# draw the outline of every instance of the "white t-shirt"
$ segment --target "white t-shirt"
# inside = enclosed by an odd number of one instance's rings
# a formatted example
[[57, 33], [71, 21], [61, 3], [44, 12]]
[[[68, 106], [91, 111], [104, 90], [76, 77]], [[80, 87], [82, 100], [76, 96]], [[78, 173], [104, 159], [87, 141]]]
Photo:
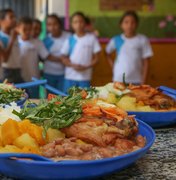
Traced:
[[49, 54], [49, 53], [45, 47], [43, 43], [43, 42], [38, 39], [31, 39], [26, 41], [22, 40], [20, 37], [18, 38], [20, 47], [21, 61], [22, 69], [21, 67], [22, 75], [23, 79], [26, 81], [31, 81], [31, 78], [34, 77], [39, 78], [39, 63], [39, 57], [43, 58], [41, 59], [46, 59]]
[[[3, 68], [8, 68], [12, 69], [21, 68], [21, 64], [20, 53], [19, 46], [17, 38], [13, 45], [10, 55], [7, 62], [3, 62], [2, 65]], [[7, 48], [8, 45], [10, 41], [11, 37], [7, 34], [2, 31], [0, 31], [0, 39], [2, 43], [3, 47], [1, 48]]]
[[108, 54], [116, 50], [117, 51], [117, 55], [114, 66], [113, 71], [113, 81], [117, 81], [122, 82], [123, 78], [123, 73], [125, 73], [126, 81], [126, 82], [131, 83], [141, 83], [142, 81], [142, 76], [143, 60], [145, 59], [153, 56], [153, 54], [151, 46], [147, 38], [143, 35], [139, 34], [132, 38], [128, 38], [123, 35], [125, 34], [122, 34], [111, 39], [106, 48], [106, 51]]
[[[72, 37], [74, 40], [74, 45], [70, 45], [70, 39], [69, 39], [65, 42], [61, 52], [62, 52], [63, 55], [69, 55], [70, 61], [74, 64], [79, 64], [84, 66], [90, 65], [94, 54], [98, 53], [101, 49], [100, 45], [97, 39], [94, 34], [88, 33], [87, 33], [82, 37], [78, 37], [78, 36], [74, 34]], [[71, 80], [79, 80], [77, 81], [91, 80], [92, 70], [92, 68], [86, 69], [88, 70], [80, 71], [75, 70], [71, 67], [66, 67], [65, 74], [65, 78]], [[72, 48], [72, 51], [70, 55], [70, 52], [70, 48]], [[74, 46], [72, 47], [69, 46]]]
[[[71, 34], [63, 31], [60, 37], [59, 38], [55, 38], [50, 35], [47, 37], [47, 41], [51, 41], [51, 43], [48, 48], [47, 45], [46, 43], [45, 45], [48, 50], [50, 54], [58, 57], [61, 56], [61, 50], [63, 45], [65, 41], [70, 35]], [[57, 62], [53, 62], [49, 60], [46, 60], [44, 64], [44, 73], [52, 74], [53, 75], [64, 75], [64, 65], [61, 63]], [[45, 39], [44, 42], [45, 44]]]

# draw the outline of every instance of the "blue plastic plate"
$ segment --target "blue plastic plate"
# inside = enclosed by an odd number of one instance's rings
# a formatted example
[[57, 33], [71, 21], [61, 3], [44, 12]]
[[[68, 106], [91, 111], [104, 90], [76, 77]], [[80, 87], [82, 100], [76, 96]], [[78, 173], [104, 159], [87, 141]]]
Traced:
[[176, 111], [159, 112], [141, 112], [133, 111], [129, 111], [128, 114], [131, 115], [136, 115], [136, 119], [137, 118], [148, 124], [152, 127], [157, 128], [171, 125], [176, 124]]
[[98, 160], [84, 161], [76, 161], [78, 160], [66, 161], [55, 162], [43, 161], [21, 160], [14, 160], [0, 157], [0, 173], [11, 177], [23, 179], [38, 180], [44, 179], [51, 180], [55, 179], [59, 180], [60, 179], [65, 180], [72, 179], [70, 180], [77, 179], [89, 179], [99, 177], [115, 172], [117, 172], [127, 167], [143, 156], [147, 152], [154, 142], [155, 138], [155, 134], [151, 127], [138, 119], [139, 127], [139, 134], [140, 134], [146, 137], [147, 143], [145, 147], [141, 149], [131, 153], [124, 155], [116, 157]]
[[16, 102], [17, 105], [20, 106], [24, 105], [24, 104], [28, 98], [28, 94], [26, 92], [22, 98], [21, 96], [21, 99], [17, 101]]

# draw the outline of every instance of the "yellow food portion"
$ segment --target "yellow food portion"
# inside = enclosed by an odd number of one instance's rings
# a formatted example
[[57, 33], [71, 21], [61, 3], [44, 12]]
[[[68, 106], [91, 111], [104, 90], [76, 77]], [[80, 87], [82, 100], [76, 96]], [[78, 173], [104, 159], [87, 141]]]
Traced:
[[16, 121], [11, 119], [8, 119], [5, 123], [0, 126], [0, 153], [28, 153], [41, 154], [40, 150], [40, 146], [44, 145], [49, 142], [51, 142], [55, 140], [60, 137], [65, 139], [65, 134], [58, 130], [54, 129], [49, 129], [47, 132], [46, 138], [43, 137], [43, 129], [42, 127], [32, 123], [28, 120], [27, 119], [19, 122]]
[[117, 106], [127, 111], [139, 111], [150, 112], [155, 111], [154, 109], [149, 106], [146, 106], [141, 103], [142, 102], [138, 103], [136, 102], [136, 98], [128, 96], [123, 96], [116, 104]]
[[24, 133], [26, 134], [23, 134], [17, 138], [15, 140], [13, 143], [14, 145], [22, 149], [24, 147], [28, 147], [39, 148], [39, 147], [35, 139], [31, 137], [28, 133]]
[[58, 138], [65, 138], [65, 134], [58, 130], [49, 128], [47, 132], [47, 142], [52, 142]]
[[116, 104], [118, 100], [117, 99], [116, 95], [112, 93], [110, 93], [109, 92], [108, 97], [106, 101], [109, 103]]

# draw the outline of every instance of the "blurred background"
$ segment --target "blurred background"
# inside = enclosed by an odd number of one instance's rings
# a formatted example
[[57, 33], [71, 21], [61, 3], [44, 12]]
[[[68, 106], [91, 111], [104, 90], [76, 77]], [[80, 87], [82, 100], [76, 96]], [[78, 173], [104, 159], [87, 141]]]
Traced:
[[[40, 36], [41, 40], [45, 36], [46, 32], [45, 23], [45, 18], [47, 14], [54, 13], [58, 14], [62, 18], [64, 29], [69, 29], [69, 16], [76, 11], [83, 11], [90, 19], [90, 25], [96, 32], [103, 48], [105, 47], [110, 37], [111, 37], [120, 32], [118, 24], [119, 19], [123, 12], [129, 9], [136, 10], [140, 17], [140, 24], [139, 29], [140, 33], [143, 33], [149, 37], [153, 48], [154, 54], [150, 63], [149, 72], [147, 83], [154, 86], [165, 85], [176, 88], [176, 18], [176, 0], [125, 0], [83, 0], [20, 0], [0, 0], [0, 8], [11, 8], [16, 12], [17, 17], [24, 16], [36, 17], [42, 21], [42, 32]], [[101, 59], [98, 65], [94, 69], [92, 85], [103, 85], [111, 80], [112, 78], [111, 70], [108, 64], [103, 50], [101, 54]]]

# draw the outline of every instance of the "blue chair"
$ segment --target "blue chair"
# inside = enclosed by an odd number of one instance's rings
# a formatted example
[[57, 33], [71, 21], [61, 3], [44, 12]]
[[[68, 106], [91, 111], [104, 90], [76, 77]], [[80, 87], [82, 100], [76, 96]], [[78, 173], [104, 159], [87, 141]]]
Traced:
[[16, 84], [15, 85], [16, 88], [20, 88], [25, 89], [33, 87], [42, 86], [46, 89], [53, 93], [54, 94], [63, 96], [67, 96], [68, 95], [59, 90], [47, 84], [47, 80], [45, 79], [41, 80], [33, 77], [31, 82], [20, 83]]

